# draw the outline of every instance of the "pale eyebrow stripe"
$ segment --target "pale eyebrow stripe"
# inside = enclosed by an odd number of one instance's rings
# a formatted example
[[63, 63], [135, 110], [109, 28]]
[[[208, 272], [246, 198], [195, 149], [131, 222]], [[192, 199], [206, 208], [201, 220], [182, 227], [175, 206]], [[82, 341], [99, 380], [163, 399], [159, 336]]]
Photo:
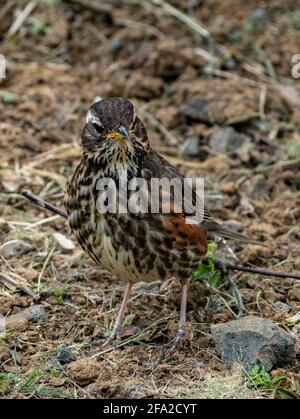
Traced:
[[92, 122], [90, 123], [98, 125], [104, 128], [102, 124], [101, 123], [101, 122], [98, 117], [95, 116], [91, 111], [92, 110], [89, 110], [86, 117], [86, 123]]

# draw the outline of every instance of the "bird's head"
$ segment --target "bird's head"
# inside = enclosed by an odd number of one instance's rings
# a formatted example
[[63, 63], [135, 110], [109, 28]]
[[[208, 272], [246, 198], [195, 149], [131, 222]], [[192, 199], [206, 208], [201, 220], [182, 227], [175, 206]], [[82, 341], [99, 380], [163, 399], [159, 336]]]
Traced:
[[140, 119], [136, 116], [135, 110], [133, 104], [125, 98], [116, 97], [103, 99], [93, 104], [87, 114], [86, 123], [82, 137], [82, 144], [84, 153], [91, 156], [92, 155], [99, 157], [101, 156], [109, 158], [122, 158], [126, 155], [133, 155], [137, 152], [141, 153], [146, 152], [149, 148], [149, 144], [147, 134], [143, 124]]

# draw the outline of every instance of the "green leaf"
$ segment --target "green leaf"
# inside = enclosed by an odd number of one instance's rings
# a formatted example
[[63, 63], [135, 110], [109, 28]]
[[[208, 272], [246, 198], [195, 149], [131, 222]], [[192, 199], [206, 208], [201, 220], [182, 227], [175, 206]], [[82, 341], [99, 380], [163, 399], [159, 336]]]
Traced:
[[250, 376], [255, 376], [259, 373], [260, 369], [260, 366], [257, 364], [255, 364], [251, 371], [249, 373]]
[[192, 276], [192, 280], [196, 280], [201, 278], [203, 277], [210, 272], [211, 272], [211, 267], [207, 265], [201, 264], [203, 265], [199, 265], [199, 267], [193, 272]]
[[215, 271], [215, 273], [214, 271], [208, 280], [208, 283], [210, 287], [215, 288], [216, 288], [221, 276], [219, 272], [217, 271]]
[[38, 19], [34, 19], [34, 20], [32, 24], [32, 28], [31, 30], [33, 35], [46, 35], [47, 33], [51, 32], [51, 27], [48, 25], [42, 20]]

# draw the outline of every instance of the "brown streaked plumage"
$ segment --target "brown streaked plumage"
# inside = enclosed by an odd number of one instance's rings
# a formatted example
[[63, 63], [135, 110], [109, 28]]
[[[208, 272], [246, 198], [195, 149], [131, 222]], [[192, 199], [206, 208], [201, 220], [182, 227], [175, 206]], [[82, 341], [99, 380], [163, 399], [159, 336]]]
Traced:
[[[180, 323], [177, 336], [173, 342], [174, 348], [184, 334], [187, 290], [191, 274], [205, 255], [207, 250], [207, 235], [211, 232], [227, 237], [250, 241], [243, 236], [227, 230], [214, 221], [210, 213], [203, 209], [203, 222], [196, 225], [186, 223], [186, 213], [174, 213], [176, 200], [175, 191], [169, 215], [159, 212], [154, 214], [112, 213], [101, 214], [97, 209], [97, 201], [100, 193], [96, 186], [99, 179], [108, 178], [118, 181], [119, 170], [125, 171], [128, 182], [133, 178], [144, 178], [149, 184], [153, 178], [184, 179], [181, 173], [173, 166], [151, 149], [147, 134], [142, 122], [136, 115], [133, 105], [126, 98], [108, 98], [95, 103], [89, 110], [82, 137], [83, 155], [80, 163], [67, 187], [65, 202], [71, 228], [82, 249], [100, 266], [128, 282], [122, 306], [109, 341], [119, 336], [124, 314], [133, 283], [143, 281], [164, 280], [174, 276], [178, 278], [182, 285], [182, 297]], [[163, 188], [160, 194], [165, 194]]]

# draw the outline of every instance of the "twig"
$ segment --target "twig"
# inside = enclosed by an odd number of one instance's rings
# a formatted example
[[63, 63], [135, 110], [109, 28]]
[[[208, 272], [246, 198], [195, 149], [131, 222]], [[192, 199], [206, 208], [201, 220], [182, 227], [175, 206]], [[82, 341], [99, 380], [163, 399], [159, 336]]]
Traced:
[[15, 35], [19, 30], [27, 18], [32, 12], [37, 5], [37, 0], [32, 0], [31, 2], [27, 4], [25, 8], [20, 12], [17, 18], [11, 26], [8, 31], [9, 34], [11, 35]]
[[14, 279], [7, 275], [7, 274], [0, 272], [0, 281], [9, 283], [10, 284], [17, 287], [18, 288], [23, 292], [33, 298], [34, 298], [38, 295], [31, 290], [21, 285]]
[[173, 6], [167, 2], [163, 0], [150, 0], [150, 2], [156, 5], [161, 7], [162, 10], [169, 14], [173, 16], [184, 23], [192, 29], [197, 33], [206, 38], [207, 38], [211, 37], [207, 29], [203, 27], [203, 25], [196, 19], [192, 17], [191, 17], [177, 9]]
[[172, 317], [172, 315], [156, 320], [158, 321], [155, 321], [149, 325], [143, 330], [134, 335], [114, 344], [106, 349], [103, 350], [92, 355], [91, 357], [94, 358], [102, 355], [113, 350], [123, 346], [129, 343], [137, 341], [140, 337], [144, 336], [152, 327], [158, 325], [167, 321]]
[[113, 9], [111, 5], [107, 3], [102, 3], [102, 5], [99, 1], [81, 0], [63, 0], [67, 3], [70, 3], [84, 9], [90, 10], [97, 13], [101, 13], [107, 16], [111, 17]]
[[270, 276], [284, 278], [288, 278], [300, 280], [300, 274], [289, 273], [281, 272], [276, 272], [271, 270], [265, 269], [253, 268], [249, 267], [245, 267], [237, 265], [226, 265], [226, 268], [230, 270], [234, 270], [243, 272], [247, 272], [266, 276]]
[[[254, 274], [258, 274], [266, 276], [270, 276], [282, 278], [289, 278], [293, 279], [300, 280], [300, 274], [281, 272], [276, 272], [271, 270], [247, 267], [245, 267], [238, 265], [226, 265], [226, 268], [230, 270], [253, 273]], [[51, 211], [54, 213], [59, 215], [67, 219], [68, 215], [65, 212], [49, 203], [34, 195], [27, 191], [21, 191], [21, 195], [26, 198], [37, 206]]]
[[234, 73], [227, 71], [207, 67], [203, 70], [205, 74], [210, 74], [227, 79], [242, 82], [251, 86], [256, 87], [261, 87], [262, 85], [266, 85], [266, 83], [260, 82], [244, 77], [242, 77]]
[[35, 205], [42, 208], [49, 210], [54, 213], [59, 215], [67, 219], [68, 217], [66, 213], [58, 208], [49, 203], [34, 195], [27, 191], [23, 191], [22, 190], [21, 195], [30, 201]]
[[55, 249], [55, 245], [49, 252], [46, 258], [41, 271], [39, 275], [37, 284], [38, 292], [40, 292], [41, 286], [41, 280], [45, 271], [46, 268], [50, 260]]

